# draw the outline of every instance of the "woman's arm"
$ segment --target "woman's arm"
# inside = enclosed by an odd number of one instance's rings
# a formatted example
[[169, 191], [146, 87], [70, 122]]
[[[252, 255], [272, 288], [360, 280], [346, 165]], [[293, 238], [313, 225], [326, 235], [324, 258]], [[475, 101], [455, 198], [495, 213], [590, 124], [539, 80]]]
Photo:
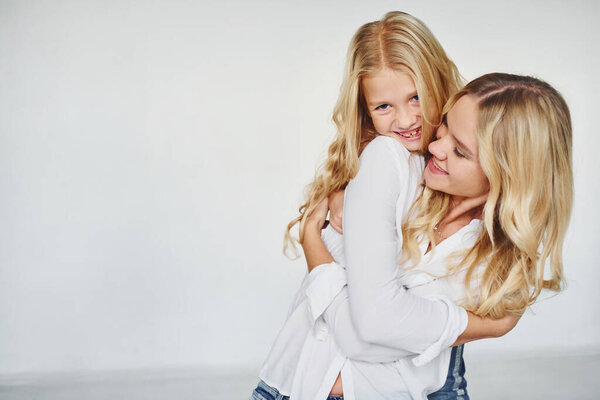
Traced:
[[463, 333], [459, 336], [452, 346], [456, 346], [473, 341], [488, 338], [497, 338], [503, 336], [512, 330], [516, 325], [520, 319], [521, 315], [510, 314], [500, 319], [495, 319], [478, 316], [468, 311], [468, 322], [467, 327]]

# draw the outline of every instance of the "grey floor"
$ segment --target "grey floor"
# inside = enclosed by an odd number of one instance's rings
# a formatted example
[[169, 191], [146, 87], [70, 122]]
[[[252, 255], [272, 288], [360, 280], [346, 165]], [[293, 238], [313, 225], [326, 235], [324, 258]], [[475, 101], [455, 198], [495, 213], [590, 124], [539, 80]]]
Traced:
[[[186, 400], [214, 400], [247, 399], [256, 383], [256, 370], [252, 369], [229, 371], [216, 371], [208, 369], [195, 369], [177, 370], [168, 370], [42, 375], [0, 376], [0, 399], [5, 400]], [[467, 377], [470, 396], [473, 400], [518, 399], [539, 400], [566, 399], [600, 399], [600, 394], [595, 386], [600, 372], [600, 354], [553, 357], [538, 354], [534, 356], [497, 355], [485, 357], [467, 358]]]

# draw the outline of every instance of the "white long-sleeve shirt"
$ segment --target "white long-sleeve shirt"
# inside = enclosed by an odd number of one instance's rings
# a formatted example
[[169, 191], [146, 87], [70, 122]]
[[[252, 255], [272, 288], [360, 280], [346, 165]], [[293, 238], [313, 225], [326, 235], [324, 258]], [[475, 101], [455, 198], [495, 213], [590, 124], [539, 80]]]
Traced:
[[[446, 349], [466, 327], [466, 313], [447, 299], [428, 300], [408, 293], [403, 285], [421, 281], [419, 295], [434, 295], [438, 280], [425, 273], [413, 271], [401, 278], [397, 262], [401, 239], [399, 228], [414, 197], [421, 178], [423, 163], [420, 157], [410, 155], [402, 145], [390, 138], [380, 137], [369, 144], [363, 153], [359, 173], [347, 187], [344, 214], [344, 244], [329, 230], [324, 232], [324, 240], [337, 263], [317, 267], [306, 278], [284, 325], [260, 374], [261, 379], [293, 399], [325, 399], [340, 370], [346, 398], [409, 398], [408, 391], [416, 398], [422, 398], [422, 393], [432, 392], [443, 384], [448, 369], [449, 353]], [[439, 245], [435, 252], [423, 258], [438, 267], [422, 265], [443, 275], [445, 271], [444, 256]], [[348, 360], [342, 349], [354, 357], [374, 361], [402, 360], [385, 364], [374, 364]], [[345, 262], [339, 251], [344, 246], [346, 250], [348, 268], [346, 289], [346, 271], [341, 267]], [[425, 368], [417, 366], [437, 357], [441, 352], [442, 356]], [[454, 293], [456, 286], [445, 284], [446, 289]], [[454, 245], [470, 245], [459, 238]], [[451, 252], [459, 248], [447, 246]], [[416, 354], [421, 354], [414, 360], [409, 360]]]

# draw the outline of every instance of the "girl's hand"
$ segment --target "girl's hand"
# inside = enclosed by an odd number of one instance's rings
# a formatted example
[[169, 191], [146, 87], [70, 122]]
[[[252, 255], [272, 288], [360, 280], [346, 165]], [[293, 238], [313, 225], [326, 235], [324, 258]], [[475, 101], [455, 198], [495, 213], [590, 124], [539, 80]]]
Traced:
[[320, 230], [324, 227], [328, 211], [328, 199], [326, 198], [321, 201], [306, 219], [304, 228], [306, 234], [306, 230], [317, 230], [320, 236]]
[[328, 211], [328, 201], [325, 197], [307, 217], [304, 222], [302, 240], [302, 245], [309, 272], [317, 266], [330, 263], [334, 261], [327, 249], [321, 238], [321, 230], [323, 227]]
[[344, 194], [345, 190], [340, 190], [332, 193], [328, 198], [328, 203], [330, 212], [329, 217], [329, 222], [332, 227], [338, 232], [342, 235], [342, 218], [343, 212]]

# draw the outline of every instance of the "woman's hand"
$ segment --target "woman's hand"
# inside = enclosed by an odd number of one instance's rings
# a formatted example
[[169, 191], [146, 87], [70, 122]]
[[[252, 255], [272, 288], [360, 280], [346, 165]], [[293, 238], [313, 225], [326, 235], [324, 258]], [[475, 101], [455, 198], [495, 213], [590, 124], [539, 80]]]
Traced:
[[512, 330], [516, 325], [520, 319], [522, 315], [511, 314], [494, 321], [496, 333], [495, 331], [495, 338], [503, 336]]
[[488, 338], [497, 338], [503, 336], [514, 328], [520, 319], [522, 315], [509, 314], [504, 317], [499, 319], [485, 318], [476, 315], [468, 311], [468, 324], [465, 330], [457, 339], [453, 346], [457, 346], [469, 342], [476, 340]]
[[343, 212], [344, 194], [345, 190], [340, 190], [332, 193], [328, 198], [328, 203], [330, 212], [329, 215], [329, 222], [332, 227], [338, 232], [342, 235], [342, 218]]

